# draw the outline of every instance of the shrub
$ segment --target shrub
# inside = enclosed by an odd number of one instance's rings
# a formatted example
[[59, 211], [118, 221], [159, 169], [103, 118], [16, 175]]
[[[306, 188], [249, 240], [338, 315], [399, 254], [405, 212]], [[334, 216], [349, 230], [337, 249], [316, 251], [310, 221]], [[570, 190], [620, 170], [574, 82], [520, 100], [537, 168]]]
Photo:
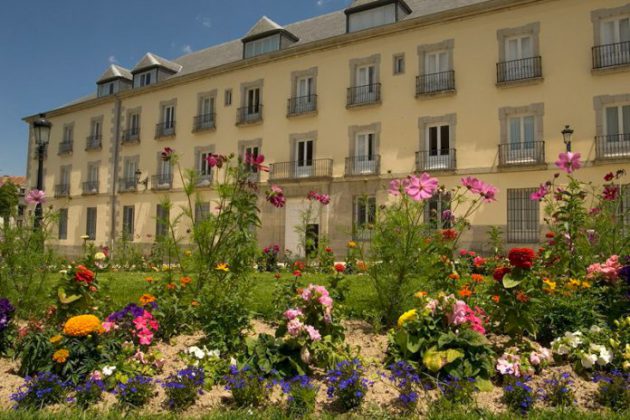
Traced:
[[305, 375], [300, 375], [288, 380], [284, 380], [280, 382], [281, 388], [283, 392], [287, 397], [287, 409], [290, 416], [304, 416], [313, 412], [315, 407], [316, 399], [319, 388], [314, 385], [309, 377]]
[[543, 395], [546, 402], [553, 407], [569, 407], [575, 404], [575, 398], [573, 390], [573, 381], [569, 373], [564, 373], [560, 375], [555, 375], [550, 379], [545, 379], [543, 387]]
[[511, 410], [525, 415], [533, 408], [535, 401], [535, 395], [533, 389], [527, 383], [529, 382], [529, 378], [517, 379], [519, 378], [509, 377], [506, 382], [506, 384], [503, 388], [503, 395], [501, 401]]
[[596, 395], [596, 399], [599, 404], [614, 411], [620, 411], [627, 410], [630, 406], [630, 374], [617, 371], [609, 373], [601, 373], [594, 376], [594, 381], [598, 383], [598, 389]]
[[44, 372], [31, 376], [25, 376], [25, 383], [21, 386], [17, 392], [11, 395], [11, 400], [15, 402], [14, 409], [40, 409], [47, 405], [59, 403], [63, 401], [67, 393], [68, 384], [60, 379], [57, 375], [48, 372]]
[[176, 373], [169, 376], [162, 385], [165, 390], [167, 398], [165, 403], [169, 409], [175, 411], [181, 411], [193, 405], [197, 400], [199, 395], [203, 393], [205, 374], [203, 368], [191, 367], [181, 370]]
[[270, 389], [265, 378], [259, 375], [248, 366], [246, 366], [239, 370], [237, 366], [232, 365], [224, 379], [226, 383], [225, 389], [231, 391], [234, 401], [238, 407], [258, 407], [264, 404], [268, 397]]
[[418, 389], [422, 384], [420, 377], [416, 370], [410, 364], [405, 361], [399, 361], [388, 366], [389, 374], [385, 375], [394, 386], [398, 393], [398, 401], [404, 410], [411, 411], [416, 408], [419, 398]]
[[153, 380], [149, 377], [138, 375], [129, 379], [125, 382], [117, 385], [114, 391], [119, 404], [124, 408], [132, 409], [144, 407], [154, 395], [154, 390], [155, 386]]
[[105, 388], [105, 385], [102, 380], [93, 379], [89, 379], [84, 383], [77, 386], [75, 390], [74, 400], [78, 407], [84, 410], [101, 401], [103, 392]]
[[362, 403], [369, 388], [373, 383], [364, 377], [365, 370], [358, 358], [350, 361], [346, 360], [339, 362], [334, 369], [328, 371], [325, 378], [327, 386], [327, 394], [328, 398], [333, 399], [335, 403], [345, 410], [348, 410], [359, 407]]
[[31, 323], [22, 330], [24, 335], [19, 337], [16, 346], [16, 353], [19, 360], [19, 365], [18, 374], [22, 376], [34, 375], [38, 372], [51, 371], [53, 367], [53, 361], [52, 357], [54, 350], [53, 344], [49, 341], [50, 334], [43, 331], [41, 325]]

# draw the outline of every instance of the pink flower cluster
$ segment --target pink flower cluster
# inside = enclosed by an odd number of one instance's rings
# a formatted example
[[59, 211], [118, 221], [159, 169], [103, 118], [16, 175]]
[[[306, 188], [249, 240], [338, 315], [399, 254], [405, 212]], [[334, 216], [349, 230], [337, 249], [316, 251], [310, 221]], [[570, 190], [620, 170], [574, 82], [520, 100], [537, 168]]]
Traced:
[[389, 191], [391, 195], [397, 196], [404, 192], [406, 194], [415, 201], [427, 200], [433, 196], [438, 188], [438, 179], [430, 176], [429, 174], [425, 172], [419, 176], [413, 175], [408, 176], [406, 179], [395, 179], [390, 182]]
[[496, 369], [500, 374], [518, 377], [525, 376], [532, 376], [535, 372], [535, 368], [545, 363], [551, 362], [553, 359], [551, 351], [549, 349], [539, 346], [537, 350], [532, 350], [527, 358], [526, 352], [523, 356], [518, 354], [518, 348], [512, 348], [507, 351], [497, 360]]
[[283, 314], [288, 321], [287, 326], [287, 331], [290, 336], [296, 337], [300, 335], [300, 333], [305, 332], [308, 336], [310, 340], [314, 342], [321, 340], [321, 334], [314, 326], [305, 324], [303, 320], [303, 312], [299, 309], [289, 309]]
[[286, 203], [286, 198], [284, 192], [280, 186], [273, 184], [270, 188], [266, 193], [266, 198], [269, 203], [278, 208], [284, 207]]
[[313, 200], [319, 201], [322, 205], [326, 205], [330, 203], [330, 196], [327, 194], [320, 194], [314, 191], [310, 191], [307, 195], [307, 199], [312, 201]]
[[587, 278], [591, 279], [596, 277], [600, 277], [604, 278], [607, 282], [613, 283], [618, 280], [618, 273], [622, 266], [619, 262], [619, 258], [617, 255], [613, 255], [607, 259], [605, 263], [595, 263], [591, 265], [587, 268]]
[[139, 344], [144, 345], [151, 345], [155, 332], [157, 332], [159, 325], [150, 312], [145, 311], [143, 315], [134, 319], [133, 323], [136, 329], [136, 334], [139, 340]]
[[468, 324], [472, 330], [479, 332], [481, 334], [485, 334], [482, 317], [486, 314], [479, 308], [471, 309], [464, 301], [456, 300], [452, 306], [452, 311], [447, 314], [448, 323], [451, 325], [457, 325]]
[[471, 192], [471, 193], [480, 195], [483, 198], [485, 202], [491, 202], [496, 201], [496, 194], [498, 193], [498, 189], [490, 184], [484, 182], [475, 177], [467, 177], [461, 179], [461, 184]]

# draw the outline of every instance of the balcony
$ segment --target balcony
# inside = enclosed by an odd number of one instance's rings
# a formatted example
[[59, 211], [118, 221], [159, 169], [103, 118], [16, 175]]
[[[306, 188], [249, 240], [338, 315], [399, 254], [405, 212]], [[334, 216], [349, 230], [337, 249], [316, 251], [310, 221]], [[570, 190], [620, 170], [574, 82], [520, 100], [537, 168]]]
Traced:
[[123, 131], [121, 139], [123, 145], [124, 144], [135, 144], [140, 142], [140, 129], [137, 127], [129, 129]]
[[216, 113], [209, 113], [207, 114], [203, 114], [193, 117], [193, 132], [198, 132], [203, 131], [212, 130], [216, 128]]
[[439, 149], [441, 150], [422, 151], [416, 152], [416, 171], [452, 171], [456, 169], [456, 149]]
[[451, 92], [455, 91], [455, 83], [454, 70], [449, 71], [427, 74], [421, 76], [417, 76], [416, 81], [416, 96], [430, 95], [440, 93]]
[[173, 174], [159, 174], [151, 177], [151, 186], [152, 190], [169, 190], [172, 188], [173, 180]]
[[609, 135], [596, 137], [596, 157], [601, 160], [618, 159], [630, 159], [630, 133], [623, 134]]
[[345, 165], [345, 175], [348, 176], [376, 175], [380, 174], [380, 155], [374, 155], [370, 156], [360, 156], [350, 157], [346, 158]]
[[374, 84], [352, 87], [348, 88], [347, 95], [347, 106], [352, 107], [373, 104], [380, 103], [381, 99], [381, 83], [374, 83]]
[[332, 159], [316, 159], [318, 160], [304, 161], [298, 162], [298, 161], [274, 163], [270, 165], [270, 180], [289, 180], [324, 177], [332, 177]]
[[64, 141], [59, 144], [59, 148], [58, 153], [60, 155], [69, 154], [73, 152], [73, 141], [71, 140], [69, 141]]
[[593, 69], [603, 69], [617, 66], [630, 65], [630, 41], [603, 45], [593, 47], [592, 51], [593, 59]]
[[102, 136], [100, 135], [91, 135], [93, 136], [88, 136], [86, 139], [86, 146], [85, 150], [88, 151], [97, 150], [101, 150], [102, 146]]
[[209, 172], [205, 173], [201, 171], [198, 171], [197, 174], [196, 182], [196, 186], [202, 188], [209, 187], [212, 185], [213, 177], [212, 173], [209, 169]]
[[504, 84], [542, 78], [542, 62], [540, 56], [497, 63], [497, 84]]
[[138, 179], [135, 177], [130, 177], [126, 178], [120, 178], [119, 181], [119, 192], [133, 192], [137, 191]]
[[176, 131], [175, 130], [175, 121], [170, 121], [166, 122], [161, 122], [156, 125], [156, 130], [155, 137], [156, 139], [175, 136]]
[[287, 116], [294, 116], [311, 113], [317, 111], [317, 95], [308, 95], [288, 99], [288, 107]]
[[538, 141], [536, 142], [508, 143], [499, 145], [499, 166], [503, 167], [536, 165], [545, 163], [545, 145], [544, 141]]
[[83, 195], [93, 195], [98, 194], [99, 190], [99, 182], [97, 181], [89, 181], [83, 183]]
[[237, 125], [250, 124], [259, 122], [263, 120], [263, 105], [253, 105], [251, 106], [242, 107], [237, 109]]
[[54, 190], [54, 197], [57, 198], [69, 197], [70, 195], [70, 185], [68, 184], [56, 184]]

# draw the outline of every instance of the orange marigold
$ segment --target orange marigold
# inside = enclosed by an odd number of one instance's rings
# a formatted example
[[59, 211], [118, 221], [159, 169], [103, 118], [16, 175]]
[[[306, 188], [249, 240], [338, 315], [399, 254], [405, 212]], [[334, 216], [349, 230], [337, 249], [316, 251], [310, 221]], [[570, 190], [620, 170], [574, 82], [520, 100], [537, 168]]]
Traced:
[[62, 364], [66, 362], [70, 354], [68, 350], [66, 349], [62, 349], [58, 350], [53, 354], [52, 359], [56, 362]]
[[459, 280], [460, 278], [459, 274], [454, 272], [449, 275], [449, 277], [450, 279], [455, 280]]
[[139, 302], [140, 302], [142, 306], [144, 306], [156, 301], [156, 297], [150, 294], [144, 294], [140, 297]]
[[187, 276], [185, 276], [180, 278], [180, 284], [183, 286], [190, 285], [188, 284], [192, 283], [192, 278]]
[[483, 275], [479, 274], [472, 274], [471, 277], [472, 280], [477, 283], [483, 283], [483, 282], [485, 278]]
[[470, 297], [472, 294], [472, 292], [467, 286], [459, 290], [458, 294], [462, 297]]
[[498, 295], [493, 295], [491, 298], [495, 303], [499, 303], [500, 299], [500, 296]]
[[425, 291], [418, 291], [414, 296], [417, 298], [422, 298], [427, 296], [429, 294]]
[[196, 307], [197, 307], [201, 304], [198, 301], [194, 300], [191, 301], [191, 306]]
[[519, 290], [516, 294], [516, 299], [520, 302], [525, 303], [529, 301], [530, 300], [528, 296], [524, 292], [520, 291]]
[[151, 277], [145, 277], [145, 281], [149, 283], [151, 283], [155, 280]]
[[83, 337], [95, 333], [99, 333], [103, 332], [100, 320], [95, 315], [78, 315], [67, 320], [64, 326], [63, 331], [65, 335], [75, 337]]
[[176, 289], [176, 285], [173, 283], [170, 283], [166, 284], [167, 291], [168, 290], [172, 290]]

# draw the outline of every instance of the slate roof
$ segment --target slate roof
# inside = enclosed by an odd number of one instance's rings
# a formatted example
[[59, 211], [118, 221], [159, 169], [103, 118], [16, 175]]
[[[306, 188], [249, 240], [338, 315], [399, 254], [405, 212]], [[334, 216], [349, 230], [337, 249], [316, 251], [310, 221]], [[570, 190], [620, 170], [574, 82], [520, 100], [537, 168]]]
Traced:
[[98, 83], [118, 78], [123, 78], [128, 80], [132, 80], [133, 76], [129, 70], [115, 64], [111, 64], [107, 70], [100, 77], [97, 82]]
[[250, 30], [245, 36], [244, 38], [249, 38], [254, 37], [258, 35], [264, 34], [264, 33], [276, 30], [283, 30], [284, 28], [275, 22], [270, 19], [266, 16], [263, 16]]
[[168, 69], [176, 73], [181, 70], [182, 66], [179, 64], [169, 60], [163, 58], [156, 55], [152, 53], [147, 53], [134, 67], [131, 71], [131, 73], [136, 73], [148, 68], [156, 66], [160, 66]]

